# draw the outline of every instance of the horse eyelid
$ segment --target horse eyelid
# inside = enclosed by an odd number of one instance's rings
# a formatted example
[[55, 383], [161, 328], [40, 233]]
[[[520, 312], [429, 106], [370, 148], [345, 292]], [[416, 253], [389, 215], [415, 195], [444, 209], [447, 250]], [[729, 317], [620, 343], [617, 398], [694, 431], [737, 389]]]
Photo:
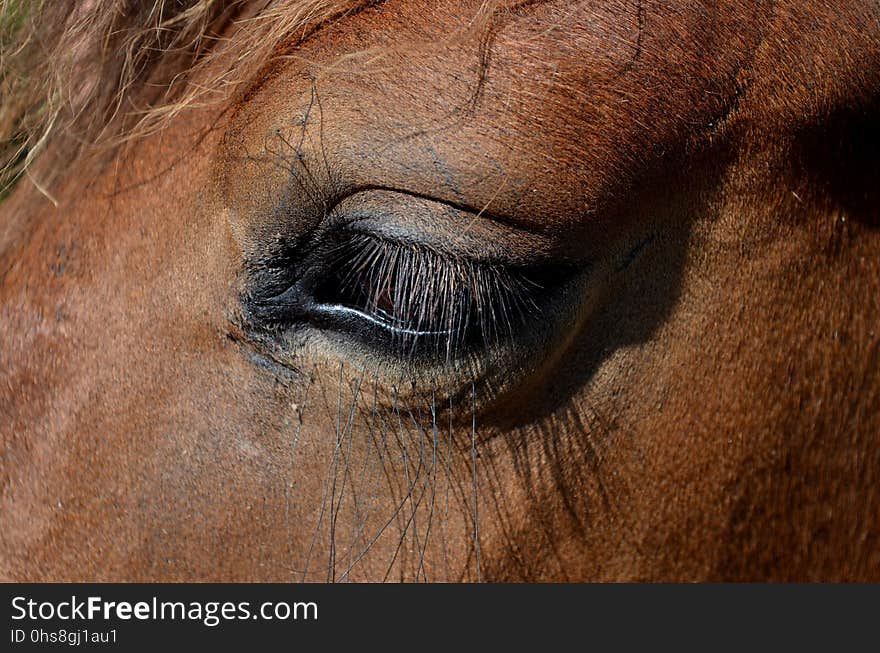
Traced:
[[551, 271], [540, 266], [525, 267], [471, 260], [467, 257], [450, 255], [433, 249], [352, 230], [342, 230], [333, 235], [319, 260], [313, 263], [311, 295], [307, 302], [297, 298], [297, 291], [291, 288], [259, 303], [259, 311], [278, 317], [291, 312], [302, 318], [304, 312], [321, 326], [328, 327], [360, 318], [359, 330], [385, 330], [387, 344], [399, 354], [406, 354], [428, 343], [448, 358], [464, 347], [485, 347], [515, 338], [527, 319], [541, 314], [539, 294], [551, 280], [553, 284], [569, 275], [557, 266]]

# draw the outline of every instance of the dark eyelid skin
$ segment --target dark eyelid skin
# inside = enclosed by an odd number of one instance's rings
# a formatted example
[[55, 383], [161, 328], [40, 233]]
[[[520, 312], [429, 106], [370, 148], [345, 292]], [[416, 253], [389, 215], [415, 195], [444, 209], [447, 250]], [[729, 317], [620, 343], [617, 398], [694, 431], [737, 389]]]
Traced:
[[[362, 235], [400, 246], [410, 246], [433, 252], [445, 259], [483, 265], [524, 268], [552, 263], [558, 267], [587, 268], [592, 262], [565, 255], [558, 241], [497, 220], [492, 216], [452, 206], [444, 202], [389, 189], [368, 189], [348, 195], [337, 201], [307, 233], [286, 237], [285, 206], [276, 207], [272, 242], [256, 248], [245, 266], [250, 272], [245, 279], [245, 294], [260, 300], [271, 301], [289, 295], [288, 291], [320, 257], [330, 235], [345, 232]], [[570, 238], [565, 246], [571, 246]]]
[[[403, 378], [429, 380], [439, 396], [456, 397], [470, 387], [481, 410], [503, 394], [503, 388], [518, 386], [538, 370], [554, 365], [569, 339], [580, 328], [586, 307], [596, 301], [595, 280], [604, 274], [580, 240], [562, 232], [545, 233], [485, 210], [388, 187], [363, 187], [354, 192], [328, 192], [323, 201], [305, 206], [280, 195], [258, 208], [265, 218], [242, 240], [245, 260], [242, 291], [235, 321], [244, 338], [261, 355], [290, 370], [296, 371], [311, 357], [370, 367], [392, 388]], [[339, 273], [353, 267], [338, 258], [347, 248], [349, 256], [369, 242], [380, 245], [386, 253], [368, 264], [369, 277], [399, 252], [411, 251], [406, 274], [391, 275], [412, 280], [409, 294], [429, 309], [427, 314], [397, 304], [397, 293], [378, 302], [362, 302], [364, 295], [376, 300], [375, 284], [367, 284], [367, 293], [355, 298]], [[449, 275], [459, 279], [450, 292]]]

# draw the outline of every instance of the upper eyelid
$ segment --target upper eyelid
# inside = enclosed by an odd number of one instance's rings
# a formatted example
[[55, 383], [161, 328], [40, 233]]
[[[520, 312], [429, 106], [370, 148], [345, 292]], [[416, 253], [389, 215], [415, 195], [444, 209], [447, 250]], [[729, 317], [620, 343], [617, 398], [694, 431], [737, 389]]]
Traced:
[[456, 253], [441, 249], [432, 244], [408, 239], [402, 239], [378, 234], [372, 229], [356, 221], [342, 228], [340, 232], [345, 232], [386, 244], [390, 246], [408, 248], [429, 255], [434, 256], [450, 263], [465, 262], [470, 265], [487, 268], [496, 267], [519, 267], [514, 262], [493, 258], [482, 258], [474, 259], [466, 254]]
[[526, 265], [560, 259], [554, 239], [544, 235], [527, 231], [496, 220], [490, 215], [452, 206], [445, 202], [397, 191], [372, 189], [351, 195], [336, 204], [329, 214], [329, 223], [337, 229], [359, 232], [382, 238], [394, 243], [422, 247], [447, 258], [460, 259], [499, 265]]

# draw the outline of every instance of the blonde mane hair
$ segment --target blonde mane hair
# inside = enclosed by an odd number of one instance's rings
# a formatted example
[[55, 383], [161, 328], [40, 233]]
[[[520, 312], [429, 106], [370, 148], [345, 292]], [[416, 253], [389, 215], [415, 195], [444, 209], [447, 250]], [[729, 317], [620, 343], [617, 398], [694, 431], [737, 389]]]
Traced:
[[[85, 0], [76, 4], [51, 0], [0, 0], [0, 194], [25, 173], [51, 140], [53, 153], [68, 162], [86, 151], [152, 133], [187, 107], [223, 98], [270, 61], [283, 44], [301, 41], [322, 24], [374, 3], [361, 0]], [[41, 166], [41, 182], [49, 185], [52, 166]]]

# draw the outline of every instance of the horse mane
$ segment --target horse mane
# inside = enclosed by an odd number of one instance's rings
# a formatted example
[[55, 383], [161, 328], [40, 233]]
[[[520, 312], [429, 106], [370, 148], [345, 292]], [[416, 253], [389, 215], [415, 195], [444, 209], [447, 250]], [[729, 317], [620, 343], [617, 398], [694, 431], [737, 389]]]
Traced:
[[[187, 107], [225, 97], [270, 60], [282, 45], [303, 40], [319, 26], [370, 4], [362, 0], [205, 0], [88, 0], [75, 4], [45, 0], [0, 0], [0, 151], [0, 196], [24, 173], [51, 140], [54, 160], [72, 161], [84, 151], [111, 145], [156, 131]], [[49, 184], [53, 166], [41, 166], [41, 181]], [[236, 38], [227, 38], [235, 30]]]

